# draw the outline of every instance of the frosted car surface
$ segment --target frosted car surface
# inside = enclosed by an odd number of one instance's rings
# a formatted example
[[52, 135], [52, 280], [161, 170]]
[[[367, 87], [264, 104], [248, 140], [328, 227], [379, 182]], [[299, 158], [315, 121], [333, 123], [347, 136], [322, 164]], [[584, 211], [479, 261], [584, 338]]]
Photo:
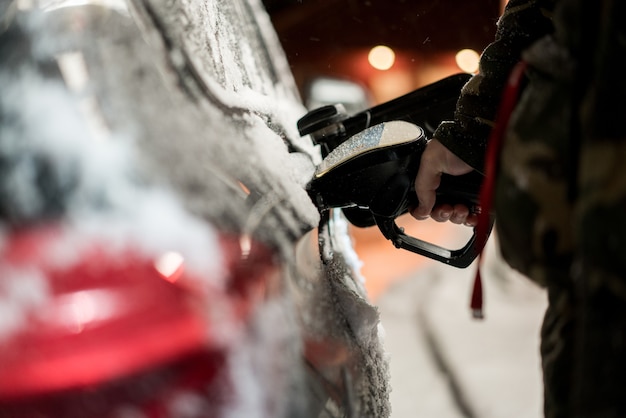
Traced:
[[[231, 391], [218, 401], [201, 398], [207, 393], [185, 393], [168, 403], [166, 416], [179, 416], [183, 410], [205, 417], [209, 402], [212, 416], [388, 416], [387, 368], [378, 337], [378, 315], [367, 301], [343, 218], [336, 216], [318, 230], [322, 239], [317, 246], [318, 213], [304, 189], [321, 157], [309, 139], [298, 136], [295, 121], [306, 113], [267, 14], [258, 0], [162, 1], [19, 1], [0, 5], [0, 240], [9, 250], [17, 233], [53, 226], [64, 230], [64, 240], [47, 256], [57, 269], [78, 263], [85, 245], [95, 240], [111, 251], [124, 251], [129, 245], [142, 256], [175, 252], [185, 258], [187, 270], [209, 278], [202, 284], [217, 289], [228, 289], [228, 248], [222, 236], [237, 244], [242, 257], [257, 243], [270, 250], [267, 259], [278, 264], [279, 278], [242, 327], [228, 328], [235, 315], [226, 307], [218, 309], [210, 296], [200, 296], [210, 326], [221, 330], [221, 339], [205, 343], [224, 351], [222, 376]], [[28, 323], [30, 316], [48, 306], [54, 295], [46, 269], [24, 264], [14, 269], [5, 250], [0, 257], [0, 301], [7, 313], [0, 321], [0, 344], [8, 344]], [[109, 383], [103, 380], [87, 387], [92, 392]], [[73, 395], [60, 391], [64, 402], [72, 402]], [[98, 259], [86, 260], [97, 271]]]

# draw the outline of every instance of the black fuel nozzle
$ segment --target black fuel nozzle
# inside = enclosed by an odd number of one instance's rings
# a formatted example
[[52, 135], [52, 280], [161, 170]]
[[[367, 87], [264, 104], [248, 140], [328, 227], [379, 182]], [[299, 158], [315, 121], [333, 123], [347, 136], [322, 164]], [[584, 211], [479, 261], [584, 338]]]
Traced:
[[324, 158], [338, 146], [354, 135], [372, 126], [388, 121], [396, 120], [410, 122], [422, 128], [426, 136], [430, 138], [432, 134], [441, 121], [452, 119], [454, 115], [455, 106], [462, 87], [472, 75], [464, 73], [460, 73], [450, 76], [392, 100], [350, 116], [342, 104], [328, 105], [310, 111], [298, 121], [297, 126], [301, 136], [310, 135], [314, 143], [321, 146], [322, 157]]
[[[462, 248], [451, 250], [407, 235], [396, 223], [396, 218], [406, 213], [418, 203], [413, 184], [427, 140], [423, 129], [407, 121], [389, 121], [372, 126], [341, 143], [325, 157], [307, 186], [307, 191], [321, 212], [340, 207], [350, 222], [361, 227], [377, 225], [385, 237], [396, 246], [459, 268], [467, 267], [477, 256], [485, 245], [493, 224], [493, 218], [485, 236], [477, 236], [476, 227], [471, 238]], [[478, 210], [482, 175], [476, 171], [463, 176], [443, 175], [437, 194], [437, 203], [464, 204], [472, 210]]]
[[350, 117], [342, 104], [335, 104], [321, 107], [311, 111], [299, 120], [297, 124], [299, 132], [301, 136], [310, 135], [313, 142], [321, 147], [323, 158], [327, 155], [340, 144], [347, 139], [347, 135], [346, 130], [342, 122]]

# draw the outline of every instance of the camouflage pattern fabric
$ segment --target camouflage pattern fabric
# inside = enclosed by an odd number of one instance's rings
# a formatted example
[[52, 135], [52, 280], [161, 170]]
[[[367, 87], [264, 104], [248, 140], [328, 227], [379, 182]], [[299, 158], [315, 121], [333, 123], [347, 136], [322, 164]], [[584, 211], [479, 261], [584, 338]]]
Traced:
[[503, 14], [498, 21], [495, 39], [481, 54], [479, 73], [471, 78], [468, 83], [464, 86], [456, 108], [454, 120], [442, 122], [432, 135], [449, 149], [477, 170], [482, 172], [484, 165], [484, 158], [487, 139], [492, 128], [503, 88], [512, 69], [519, 61], [523, 50], [551, 31], [553, 27], [550, 16], [556, 0], [510, 0]]
[[550, 417], [626, 417], [626, 258], [623, 253], [626, 248], [626, 172], [626, 135], [620, 120], [626, 113], [623, 96], [626, 91], [625, 5], [620, 0], [591, 2], [563, 0], [555, 13], [555, 34], [540, 41], [525, 53], [524, 58], [532, 65], [528, 86], [513, 118], [503, 151], [496, 195], [497, 227], [503, 255], [510, 264], [547, 288], [550, 302], [543, 325], [541, 350], [544, 373], [545, 397], [545, 416]]
[[[541, 348], [545, 393], [545, 416], [551, 418], [626, 417], [626, 242], [626, 130], [623, 125], [626, 114], [626, 3], [622, 0], [563, 0], [556, 2], [551, 19], [554, 29], [525, 49], [522, 55], [529, 65], [527, 85], [512, 116], [501, 157], [495, 197], [496, 225], [502, 255], [509, 264], [540, 285], [547, 287], [549, 304], [541, 331]], [[441, 128], [442, 142], [470, 164], [482, 164], [479, 156], [486, 137], [478, 126], [477, 119], [487, 126], [493, 119], [493, 110], [479, 101], [486, 83], [487, 74], [469, 82], [459, 102], [457, 121]], [[524, 9], [527, 18], [543, 6], [542, 14], [551, 9], [547, 2], [510, 1], [507, 10], [509, 17]], [[500, 40], [507, 38], [507, 19], [502, 19], [498, 31]], [[462, 104], [477, 103], [470, 123], [462, 118], [472, 114]], [[486, 64], [503, 61], [488, 55]], [[480, 138], [474, 146], [467, 145], [476, 134]], [[512, 34], [522, 28], [514, 25]]]

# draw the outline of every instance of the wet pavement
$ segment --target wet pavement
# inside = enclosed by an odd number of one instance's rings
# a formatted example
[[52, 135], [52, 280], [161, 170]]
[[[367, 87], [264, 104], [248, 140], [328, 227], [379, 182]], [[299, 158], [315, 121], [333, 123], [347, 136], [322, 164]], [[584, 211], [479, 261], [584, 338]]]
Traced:
[[[540, 418], [542, 414], [542, 392], [539, 350], [539, 333], [546, 302], [545, 292], [509, 268], [498, 255], [493, 236], [487, 246], [481, 267], [485, 305], [485, 320], [472, 319], [469, 308], [470, 293], [476, 269], [476, 262], [466, 269], [459, 269], [428, 260], [413, 254], [402, 254], [386, 241], [376, 239], [376, 230], [357, 231], [357, 249], [364, 262], [363, 268], [374, 303], [378, 306], [385, 335], [384, 339], [390, 362], [392, 418], [425, 417], [448, 418]], [[442, 235], [435, 226], [429, 233]]]

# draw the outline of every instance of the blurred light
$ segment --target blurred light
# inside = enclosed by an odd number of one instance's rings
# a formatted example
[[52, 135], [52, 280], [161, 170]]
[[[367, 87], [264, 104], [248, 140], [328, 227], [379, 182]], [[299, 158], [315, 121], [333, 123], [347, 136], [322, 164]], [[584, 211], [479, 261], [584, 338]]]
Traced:
[[155, 262], [154, 265], [157, 271], [168, 281], [174, 283], [179, 279], [181, 275], [184, 262], [184, 258], [180, 253], [174, 252], [167, 252], [159, 257]]
[[475, 73], [479, 70], [479, 65], [480, 55], [475, 51], [471, 49], [463, 49], [458, 52], [455, 57], [456, 62], [459, 68], [463, 71], [469, 73]]
[[386, 70], [390, 69], [393, 65], [395, 61], [395, 55], [394, 51], [390, 48], [384, 45], [380, 45], [371, 49], [368, 55], [368, 60], [371, 66], [379, 70]]
[[246, 234], [242, 234], [239, 241], [241, 253], [241, 258], [246, 260], [249, 256], [251, 251], [252, 245], [252, 239], [250, 235]]
[[326, 105], [340, 103], [344, 105], [348, 113], [355, 113], [368, 107], [370, 100], [364, 87], [352, 81], [333, 78], [320, 77], [312, 82], [309, 91], [309, 96], [307, 106], [311, 109], [317, 108]]
[[111, 292], [104, 290], [88, 290], [86, 291], [80, 291], [60, 298], [59, 305], [54, 313], [51, 317], [58, 320], [71, 331], [77, 333], [82, 332], [85, 327], [91, 323], [112, 317], [116, 309], [117, 304]]
[[239, 188], [247, 195], [245, 196], [249, 196], [251, 193], [250, 189], [242, 182], [241, 181], [237, 181]]

